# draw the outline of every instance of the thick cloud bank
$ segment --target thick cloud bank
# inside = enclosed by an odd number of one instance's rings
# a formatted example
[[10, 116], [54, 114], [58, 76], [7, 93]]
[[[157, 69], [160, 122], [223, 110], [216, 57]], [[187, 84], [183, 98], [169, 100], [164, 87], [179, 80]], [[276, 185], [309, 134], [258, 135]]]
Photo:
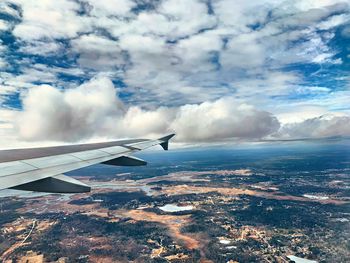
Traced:
[[316, 118], [311, 118], [301, 122], [297, 123], [292, 123], [284, 125], [280, 130], [277, 135], [278, 136], [286, 139], [305, 138], [319, 138], [335, 136], [350, 136], [350, 116], [336, 116], [331, 114], [327, 114]]
[[231, 138], [244, 139], [259, 139], [277, 131], [279, 127], [279, 121], [271, 114], [265, 111], [260, 111], [249, 105], [243, 104], [237, 104], [233, 98], [224, 98], [213, 102], [207, 102], [197, 105], [186, 105], [179, 108], [175, 119], [172, 123], [172, 127], [178, 134], [179, 141], [207, 141]]
[[175, 132], [177, 142], [206, 142], [221, 141], [226, 139], [253, 140], [264, 138], [284, 139], [307, 138], [316, 138], [334, 136], [350, 136], [350, 116], [338, 116], [329, 114], [316, 118], [307, 119], [297, 123], [288, 123], [282, 126], [276, 117], [271, 113], [257, 109], [250, 105], [242, 103], [231, 97], [225, 97], [215, 101], [209, 101], [198, 104], [189, 104], [178, 107], [160, 107], [153, 109], [144, 109], [138, 106], [130, 106], [123, 103], [118, 97], [114, 86], [110, 79], [103, 77], [97, 77], [75, 88], [62, 91], [48, 85], [43, 85], [32, 88], [23, 97], [23, 111], [19, 113], [16, 124], [21, 139], [32, 141], [43, 140], [66, 141], [78, 141], [83, 139], [96, 138], [114, 139], [119, 138], [142, 137], [156, 137], [171, 132]]
[[100, 77], [92, 80], [76, 88], [63, 91], [58, 90], [52, 86], [44, 85], [32, 88], [23, 98], [23, 111], [19, 113], [16, 123], [21, 138], [28, 140], [52, 140], [75, 141], [92, 137], [105, 137], [110, 138], [159, 136], [171, 132], [177, 133], [177, 140], [182, 142], [215, 141], [231, 138], [244, 139], [256, 139], [264, 137], [277, 131], [279, 127], [279, 122], [273, 115], [267, 112], [258, 110], [249, 105], [238, 103], [235, 99], [228, 97], [214, 101], [176, 107], [161, 107], [151, 110], [146, 110], [136, 106], [127, 106], [118, 98], [113, 84], [108, 78]]

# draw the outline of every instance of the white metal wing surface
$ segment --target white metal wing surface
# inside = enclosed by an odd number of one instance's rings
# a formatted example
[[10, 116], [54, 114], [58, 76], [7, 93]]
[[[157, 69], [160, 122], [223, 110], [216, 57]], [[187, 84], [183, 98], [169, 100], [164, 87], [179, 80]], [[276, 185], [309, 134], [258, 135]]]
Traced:
[[100, 163], [119, 166], [131, 166], [146, 165], [146, 162], [130, 155], [133, 153], [160, 144], [166, 151], [168, 148], [168, 141], [175, 135], [173, 134], [154, 140], [142, 139], [118, 141], [103, 143], [72, 145], [52, 147], [6, 150], [0, 151], [0, 190], [8, 188], [22, 190], [58, 193], [67, 193], [88, 192], [91, 188], [87, 185], [73, 178], [64, 175], [64, 173], [81, 168]]

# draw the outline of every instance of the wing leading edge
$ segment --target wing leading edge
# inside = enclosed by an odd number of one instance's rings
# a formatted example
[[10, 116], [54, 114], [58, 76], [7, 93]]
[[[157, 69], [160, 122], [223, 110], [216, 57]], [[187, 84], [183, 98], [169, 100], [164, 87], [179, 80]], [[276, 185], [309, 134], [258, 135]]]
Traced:
[[9, 188], [11, 189], [57, 193], [73, 193], [88, 192], [92, 189], [87, 185], [77, 180], [67, 176], [64, 173], [81, 168], [100, 163], [109, 165], [122, 166], [132, 166], [147, 165], [145, 161], [129, 155], [134, 153], [156, 145], [161, 145], [164, 150], [168, 150], [168, 145], [169, 141], [175, 134], [173, 134], [154, 140], [142, 139], [117, 141], [105, 143], [86, 144], [39, 148], [27, 149], [8, 150], [0, 151], [0, 190]]

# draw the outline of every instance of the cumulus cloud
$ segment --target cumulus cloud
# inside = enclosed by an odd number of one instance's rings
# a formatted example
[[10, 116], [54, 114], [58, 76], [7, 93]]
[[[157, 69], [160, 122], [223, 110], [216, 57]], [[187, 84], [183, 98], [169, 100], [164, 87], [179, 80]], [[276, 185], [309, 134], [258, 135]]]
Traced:
[[14, 0], [13, 3], [20, 5], [23, 11], [22, 14], [22, 22], [15, 27], [13, 31], [14, 35], [24, 41], [30, 41], [44, 39], [52, 39], [76, 37], [79, 32], [88, 32], [91, 27], [89, 20], [87, 18], [77, 15], [80, 9], [80, 6], [77, 2], [66, 0], [48, 1], [40, 2], [33, 0]]
[[32, 42], [25, 44], [19, 48], [20, 52], [26, 53], [28, 54], [43, 55], [47, 55], [62, 51], [63, 47], [58, 43], [54, 42], [36, 41], [32, 41]]
[[44, 85], [31, 88], [23, 100], [24, 110], [19, 114], [16, 123], [20, 135], [23, 139], [32, 140], [56, 140], [73, 141], [98, 136], [113, 138], [123, 137], [158, 136], [171, 132], [176, 132], [178, 141], [192, 142], [199, 141], [216, 141], [233, 138], [240, 139], [258, 139], [277, 131], [279, 124], [278, 120], [270, 113], [258, 110], [252, 106], [244, 104], [240, 104], [232, 98], [223, 98], [216, 101], [206, 102], [199, 104], [185, 105], [178, 107], [161, 107], [154, 109], [143, 109], [137, 106], [127, 106], [117, 96], [112, 82], [107, 77], [98, 77], [73, 89], [62, 91], [48, 85]]
[[208, 101], [198, 104], [189, 104], [176, 107], [160, 107], [148, 109], [135, 105], [128, 105], [121, 101], [111, 80], [106, 77], [100, 76], [74, 88], [66, 90], [61, 90], [49, 85], [41, 85], [30, 88], [27, 93], [22, 94], [23, 100], [23, 111], [19, 112], [6, 110], [3, 116], [11, 116], [14, 122], [9, 119], [1, 125], [5, 130], [18, 135], [20, 141], [58, 141], [73, 142], [90, 139], [101, 140], [138, 137], [155, 138], [171, 132], [176, 132], [176, 142], [198, 143], [203, 142], [216, 142], [228, 140], [258, 140], [266, 138], [277, 139], [319, 138], [333, 136], [350, 136], [350, 129], [348, 125], [350, 119], [349, 115], [324, 115], [320, 117], [314, 117], [295, 123], [287, 122], [282, 125], [276, 116], [266, 111], [258, 109], [231, 97], [225, 97], [212, 101]]
[[90, 14], [98, 17], [103, 16], [108, 16], [112, 15], [117, 16], [124, 16], [128, 15], [131, 9], [135, 6], [135, 2], [134, 2], [130, 0], [101, 0], [97, 1], [91, 0], [86, 0], [89, 4], [91, 9]]
[[0, 13], [4, 14], [4, 15], [16, 18], [19, 18], [20, 16], [19, 11], [15, 9], [11, 3], [6, 1], [2, 1], [0, 4]]
[[[350, 4], [342, 0], [303, 0], [291, 1], [263, 0], [259, 1], [231, 0], [167, 0], [151, 1], [121, 0], [78, 0], [37, 1], [33, 0], [7, 0], [0, 3], [0, 11], [8, 21], [0, 20], [0, 32], [6, 31], [13, 38], [5, 44], [0, 41], [0, 83], [5, 87], [13, 87], [13, 94], [22, 93], [24, 111], [16, 114], [16, 126], [22, 138], [29, 140], [78, 140], [95, 136], [122, 137], [157, 136], [164, 133], [174, 131], [178, 132], [177, 141], [208, 141], [218, 138], [257, 139], [275, 134], [294, 137], [301, 135], [297, 131], [308, 125], [294, 124], [285, 127], [286, 120], [300, 121], [317, 116], [332, 111], [346, 111], [348, 107], [348, 94], [344, 82], [349, 80], [341, 76], [347, 67], [347, 47], [340, 43], [349, 35]], [[293, 109], [302, 104], [299, 114], [295, 115]], [[331, 121], [319, 121], [321, 127], [327, 126]], [[83, 85], [77, 86], [93, 76], [98, 76]], [[337, 127], [343, 125], [341, 120], [335, 122]], [[331, 129], [330, 134], [337, 134], [336, 129]], [[283, 119], [278, 120], [274, 117], [284, 115]], [[121, 86], [114, 87], [111, 80]], [[337, 79], [331, 75], [337, 71]], [[110, 80], [100, 76], [110, 76]]]
[[266, 111], [257, 109], [253, 106], [242, 103], [231, 97], [226, 97], [213, 101], [209, 101], [198, 104], [189, 104], [176, 107], [160, 107], [152, 109], [144, 109], [138, 106], [131, 106], [124, 103], [119, 99], [112, 82], [107, 77], [97, 77], [75, 88], [63, 91], [48, 85], [43, 85], [31, 88], [23, 99], [24, 110], [17, 115], [15, 124], [20, 137], [25, 140], [75, 141], [92, 138], [109, 138], [156, 137], [172, 132], [177, 133], [176, 142], [206, 142], [221, 141], [226, 139], [245, 140], [258, 140], [264, 138], [287, 139], [310, 138], [319, 138], [333, 136], [350, 136], [350, 117], [346, 115], [325, 115], [308, 119], [297, 123], [286, 123], [282, 125], [274, 115]]
[[105, 37], [99, 36], [92, 34], [84, 35], [71, 41], [72, 51], [77, 54], [79, 54], [78, 63], [84, 68], [96, 69], [105, 70], [110, 70], [114, 67], [122, 64], [123, 60], [120, 48], [116, 41], [111, 40]]
[[95, 79], [74, 89], [63, 92], [49, 85], [43, 85], [31, 88], [23, 101], [23, 106], [24, 110], [19, 115], [17, 121], [20, 136], [26, 139], [63, 140], [73, 141], [91, 135], [96, 130], [103, 129], [104, 122], [111, 116], [118, 115], [123, 110], [121, 106], [122, 104], [115, 95], [115, 91], [110, 80], [105, 78]]
[[285, 124], [282, 128], [277, 134], [276, 137], [287, 139], [308, 138], [319, 138], [335, 136], [350, 136], [350, 116], [345, 115], [343, 116], [338, 116], [331, 114], [328, 114], [317, 117], [308, 119], [298, 123], [293, 123]]
[[159, 12], [168, 18], [167, 23], [163, 26], [167, 25], [168, 29], [168, 34], [169, 38], [175, 38], [187, 36], [197, 32], [203, 29], [207, 29], [215, 26], [216, 22], [216, 18], [210, 14], [207, 6], [204, 2], [197, 0], [166, 0], [162, 2], [159, 8]]
[[[278, 78], [279, 82], [273, 88], [273, 96], [285, 95], [287, 90], [293, 92], [293, 87], [303, 82], [302, 74], [291, 72], [285, 72], [284, 68], [296, 63], [308, 63], [321, 64], [326, 63], [341, 64], [342, 60], [335, 57], [337, 51], [329, 43], [334, 37], [333, 29], [349, 21], [349, 5], [341, 1], [316, 1], [302, 0], [290, 2], [286, 1], [264, 0], [260, 2], [220, 0], [209, 3], [199, 0], [170, 0], [156, 1], [146, 5], [141, 1], [122, 0], [116, 1], [74, 1], [64, 0], [40, 2], [33, 0], [10, 0], [23, 10], [19, 22], [15, 24], [13, 34], [22, 45], [19, 50], [25, 53], [46, 56], [51, 56], [55, 53], [63, 53], [72, 59], [71, 67], [78, 66], [86, 72], [92, 71], [96, 74], [103, 72], [108, 72], [119, 78], [127, 85], [131, 100], [137, 103], [145, 103], [145, 93], [149, 94], [151, 100], [160, 101], [164, 104], [178, 104], [180, 97], [184, 103], [200, 103], [208, 99], [214, 100], [222, 96], [231, 96], [237, 91], [254, 100], [257, 89], [260, 96], [271, 91], [270, 84], [262, 85], [260, 80], [271, 79], [276, 75], [285, 77]], [[15, 12], [8, 4], [3, 6]], [[243, 89], [241, 83], [249, 83]], [[199, 92], [202, 96], [192, 96]], [[189, 91], [196, 92], [188, 96]], [[62, 46], [61, 40], [67, 46]]]
[[180, 107], [172, 126], [178, 134], [179, 140], [188, 141], [205, 141], [227, 139], [231, 138], [242, 139], [258, 139], [277, 131], [279, 127], [279, 121], [272, 114], [265, 111], [261, 111], [256, 109], [252, 106], [244, 104], [239, 104], [234, 100], [230, 98], [223, 98], [213, 102], [207, 102], [197, 105], [187, 105]]

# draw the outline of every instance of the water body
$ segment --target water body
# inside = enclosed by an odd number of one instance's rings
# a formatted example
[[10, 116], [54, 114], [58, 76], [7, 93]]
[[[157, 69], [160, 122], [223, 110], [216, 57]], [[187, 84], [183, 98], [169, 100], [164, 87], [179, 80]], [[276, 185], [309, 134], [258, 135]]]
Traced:
[[307, 194], [304, 194], [303, 196], [310, 199], [319, 200], [326, 200], [330, 198], [326, 196], [319, 196]]
[[219, 243], [226, 245], [230, 244], [232, 242], [229, 240], [223, 239], [218, 241], [221, 242]]
[[296, 263], [318, 263], [318, 261], [312, 260], [310, 260], [302, 258], [292, 255], [286, 257], [288, 257], [288, 258]]
[[173, 212], [188, 211], [193, 209], [193, 206], [189, 205], [190, 206], [179, 206], [175, 204], [167, 204], [158, 208], [162, 210], [162, 211], [169, 212]]
[[147, 196], [151, 196], [155, 193], [154, 192], [151, 188], [153, 187], [146, 185], [140, 185], [127, 182], [129, 183], [125, 183], [119, 182], [117, 184], [112, 182], [89, 182], [89, 185], [96, 188], [101, 188], [118, 190], [131, 189], [140, 190], [146, 193]]

